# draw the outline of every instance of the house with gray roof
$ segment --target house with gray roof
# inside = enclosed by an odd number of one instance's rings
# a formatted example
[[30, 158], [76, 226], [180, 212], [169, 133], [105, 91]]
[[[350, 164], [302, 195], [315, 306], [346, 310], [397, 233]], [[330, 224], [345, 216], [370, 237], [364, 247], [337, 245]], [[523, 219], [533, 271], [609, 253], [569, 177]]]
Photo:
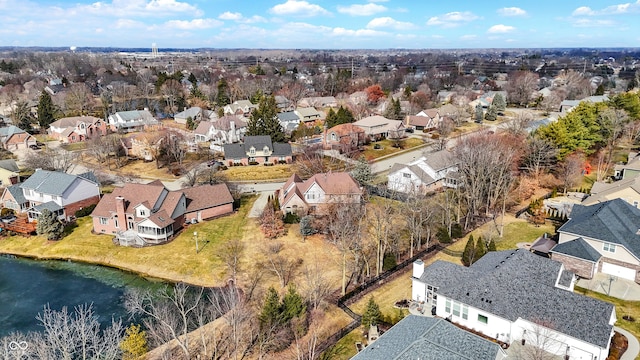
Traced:
[[466, 331], [440, 318], [436, 318], [413, 315], [409, 315], [403, 319], [383, 334], [374, 342], [355, 355], [351, 360], [381, 360], [404, 359], [438, 360], [442, 359], [455, 360], [500, 360], [506, 358], [506, 354], [498, 344]]
[[184, 111], [178, 113], [174, 115], [174, 122], [181, 124], [186, 124], [188, 118], [192, 118], [190, 119], [197, 122], [203, 119], [203, 109], [199, 107], [191, 107], [189, 108], [185, 108]]
[[600, 95], [596, 96], [590, 96], [580, 100], [563, 100], [560, 105], [560, 112], [565, 113], [569, 112], [579, 105], [580, 103], [585, 102], [593, 103], [604, 102], [608, 101], [609, 99], [607, 95]]
[[574, 205], [568, 221], [558, 229], [559, 238], [557, 246], [551, 249], [552, 259], [559, 260], [582, 277], [590, 278], [597, 273], [602, 273], [633, 281], [640, 284], [640, 209], [622, 199], [618, 198], [587, 206], [583, 205]]
[[393, 165], [387, 177], [387, 187], [391, 190], [404, 193], [415, 193], [422, 194], [440, 189], [444, 187], [455, 188], [459, 185], [457, 174], [457, 163], [452, 153], [447, 150], [441, 150], [426, 155], [407, 164], [401, 164], [397, 163]]
[[286, 112], [281, 112], [277, 114], [278, 121], [279, 121], [285, 132], [290, 133], [297, 128], [300, 123], [301, 119], [299, 115], [294, 111], [284, 111]]
[[20, 183], [20, 170], [15, 160], [13, 159], [5, 159], [0, 161], [0, 186], [8, 186], [14, 184]]
[[[523, 249], [488, 253], [469, 267], [439, 260], [426, 267], [421, 260], [414, 261], [412, 279], [412, 299], [434, 308], [435, 315], [447, 319], [464, 328], [469, 329], [508, 344], [524, 341], [530, 345], [544, 347], [545, 351], [558, 355], [568, 355], [572, 359], [605, 359], [608, 355], [616, 314], [614, 305], [606, 302], [572, 292], [576, 277], [560, 262], [536, 255]], [[542, 344], [542, 337], [552, 341]]]
[[268, 164], [285, 163], [291, 163], [293, 159], [292, 149], [290, 144], [286, 143], [282, 143], [272, 142], [270, 136], [266, 135], [258, 136], [244, 136], [244, 143], [230, 144], [224, 144], [223, 147], [225, 160], [227, 161], [229, 166], [244, 165]]
[[139, 131], [151, 126], [160, 125], [159, 121], [153, 117], [153, 115], [146, 109], [144, 110], [121, 111], [109, 116], [108, 119], [108, 124], [112, 131], [125, 131], [123, 132]]
[[61, 172], [37, 169], [35, 173], [23, 182], [9, 187], [4, 190], [0, 203], [5, 207], [13, 209], [17, 214], [26, 213], [30, 222], [36, 221], [44, 208], [49, 209], [62, 220], [68, 220], [75, 215], [76, 211], [90, 205], [97, 204], [100, 199], [99, 182], [93, 173], [74, 175]]

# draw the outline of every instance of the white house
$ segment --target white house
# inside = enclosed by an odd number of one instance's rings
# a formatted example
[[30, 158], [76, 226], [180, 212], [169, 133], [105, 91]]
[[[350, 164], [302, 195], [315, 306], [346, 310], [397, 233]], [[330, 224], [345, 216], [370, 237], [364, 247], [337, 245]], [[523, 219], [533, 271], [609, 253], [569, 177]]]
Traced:
[[148, 126], [158, 125], [159, 121], [153, 117], [153, 115], [146, 109], [144, 110], [122, 111], [109, 116], [108, 119], [108, 124], [113, 131], [136, 131], [141, 130]]
[[469, 267], [438, 260], [426, 268], [421, 260], [414, 262], [412, 278], [412, 299], [434, 307], [435, 315], [447, 319], [463, 327], [509, 344], [524, 341], [530, 345], [541, 347], [547, 352], [558, 355], [568, 355], [570, 359], [593, 360], [607, 358], [616, 318], [615, 305], [575, 293], [573, 289], [575, 278], [573, 273], [565, 269], [562, 263], [542, 257], [522, 249], [489, 253]]
[[223, 110], [225, 115], [249, 115], [252, 110], [258, 106], [253, 104], [252, 104], [250, 100], [238, 100], [228, 105], [224, 106]]
[[205, 142], [210, 141], [210, 148], [217, 151], [221, 151], [222, 145], [239, 142], [243, 139], [246, 132], [246, 122], [242, 117], [234, 116], [224, 116], [224, 117], [209, 121], [201, 121], [198, 126], [194, 131], [195, 141], [198, 142]]
[[387, 187], [391, 190], [404, 193], [423, 193], [436, 190], [445, 187], [455, 188], [458, 186], [457, 171], [457, 164], [452, 153], [447, 150], [441, 150], [427, 155], [407, 164], [394, 164], [388, 175]]
[[192, 121], [199, 121], [203, 119], [203, 110], [199, 107], [191, 107], [189, 108], [185, 108], [184, 111], [178, 113], [174, 115], [174, 122], [182, 124], [186, 124], [188, 118], [191, 118]]

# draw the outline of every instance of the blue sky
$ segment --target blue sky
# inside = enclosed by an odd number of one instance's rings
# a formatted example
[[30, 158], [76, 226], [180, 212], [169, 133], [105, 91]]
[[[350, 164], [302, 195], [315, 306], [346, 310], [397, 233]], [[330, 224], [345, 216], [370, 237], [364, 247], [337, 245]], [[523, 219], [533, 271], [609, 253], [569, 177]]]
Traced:
[[360, 0], [107, 0], [100, 1], [72, 0], [0, 0], [0, 46], [65, 46], [150, 47], [154, 42], [161, 48], [298, 48], [321, 49], [455, 48], [576, 47], [640, 47], [640, 2], [549, 0], [528, 1]]

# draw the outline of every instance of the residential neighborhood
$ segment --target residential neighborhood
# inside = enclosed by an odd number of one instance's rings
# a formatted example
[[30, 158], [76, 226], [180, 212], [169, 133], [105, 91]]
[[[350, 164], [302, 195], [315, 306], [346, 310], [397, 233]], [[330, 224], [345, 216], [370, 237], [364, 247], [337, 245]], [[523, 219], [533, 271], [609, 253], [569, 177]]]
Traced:
[[[118, 269], [159, 284], [142, 290], [126, 284], [113, 305], [133, 320], [98, 322], [95, 339], [113, 347], [113, 358], [320, 359], [634, 359], [639, 356], [640, 286], [640, 156], [639, 55], [627, 51], [530, 50], [398, 51], [340, 50], [320, 54], [310, 50], [270, 50], [162, 51], [0, 51], [0, 206], [0, 253], [11, 259], [45, 259]], [[17, 341], [25, 328], [15, 328], [0, 340]], [[27, 317], [36, 325], [47, 320], [37, 311]], [[43, 343], [52, 358], [59, 358], [60, 350]], [[39, 307], [58, 317], [63, 309]]]

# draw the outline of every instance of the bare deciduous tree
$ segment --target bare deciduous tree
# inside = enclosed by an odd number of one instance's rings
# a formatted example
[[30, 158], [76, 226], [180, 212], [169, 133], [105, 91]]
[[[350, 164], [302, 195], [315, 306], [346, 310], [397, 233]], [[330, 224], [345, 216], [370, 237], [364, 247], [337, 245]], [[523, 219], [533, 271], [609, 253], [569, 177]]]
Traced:
[[84, 115], [87, 109], [91, 108], [93, 105], [93, 97], [89, 88], [85, 83], [73, 83], [68, 89], [65, 93], [65, 104], [68, 112], [72, 114]]
[[27, 168], [34, 169], [41, 169], [54, 171], [67, 172], [74, 168], [78, 155], [77, 153], [64, 150], [60, 148], [45, 148], [38, 152], [32, 151], [28, 153], [24, 160], [24, 164]]
[[361, 248], [362, 229], [364, 214], [364, 206], [357, 204], [330, 204], [327, 208], [327, 236], [329, 241], [336, 245], [341, 253], [341, 263], [342, 271], [341, 292], [343, 296], [346, 292], [347, 285], [347, 274], [351, 258], [352, 250]]
[[519, 350], [518, 358], [525, 360], [549, 360], [556, 359], [561, 352], [565, 351], [566, 347], [558, 333], [552, 330], [554, 326], [550, 321], [536, 321], [531, 328], [524, 331], [523, 338], [525, 345]]
[[508, 96], [508, 102], [517, 104], [521, 106], [525, 106], [529, 104], [533, 93], [537, 88], [539, 76], [533, 72], [523, 71], [516, 71], [516, 72], [509, 74], [509, 79], [506, 88]]
[[332, 286], [331, 282], [326, 275], [326, 271], [318, 261], [313, 261], [312, 264], [306, 266], [303, 272], [303, 277], [302, 290], [306, 297], [307, 301], [314, 310], [319, 308], [322, 303], [332, 292]]
[[301, 258], [293, 258], [281, 253], [283, 249], [284, 245], [278, 242], [268, 244], [264, 252], [266, 255], [267, 259], [265, 263], [265, 267], [278, 277], [282, 288], [286, 287], [291, 280], [295, 275], [298, 268], [302, 265], [303, 261]]
[[574, 153], [569, 155], [558, 165], [556, 170], [558, 178], [562, 181], [564, 193], [566, 194], [568, 189], [577, 186], [580, 182], [582, 178], [584, 171], [585, 160], [583, 155], [580, 153]]
[[226, 265], [229, 272], [232, 280], [235, 281], [237, 275], [240, 268], [240, 261], [243, 255], [245, 248], [244, 243], [240, 239], [234, 238], [227, 241], [223, 244], [222, 249], [218, 253], [218, 255]]
[[296, 174], [303, 178], [308, 178], [318, 173], [322, 173], [330, 171], [342, 171], [346, 170], [346, 164], [335, 158], [336, 157], [324, 156], [323, 148], [319, 145], [307, 145], [309, 146], [304, 146], [302, 152], [296, 155], [296, 161], [294, 165]]
[[527, 142], [523, 159], [523, 166], [529, 173], [533, 174], [536, 180], [538, 179], [542, 172], [551, 168], [557, 161], [558, 150], [554, 144], [546, 140], [535, 137], [531, 137]]

